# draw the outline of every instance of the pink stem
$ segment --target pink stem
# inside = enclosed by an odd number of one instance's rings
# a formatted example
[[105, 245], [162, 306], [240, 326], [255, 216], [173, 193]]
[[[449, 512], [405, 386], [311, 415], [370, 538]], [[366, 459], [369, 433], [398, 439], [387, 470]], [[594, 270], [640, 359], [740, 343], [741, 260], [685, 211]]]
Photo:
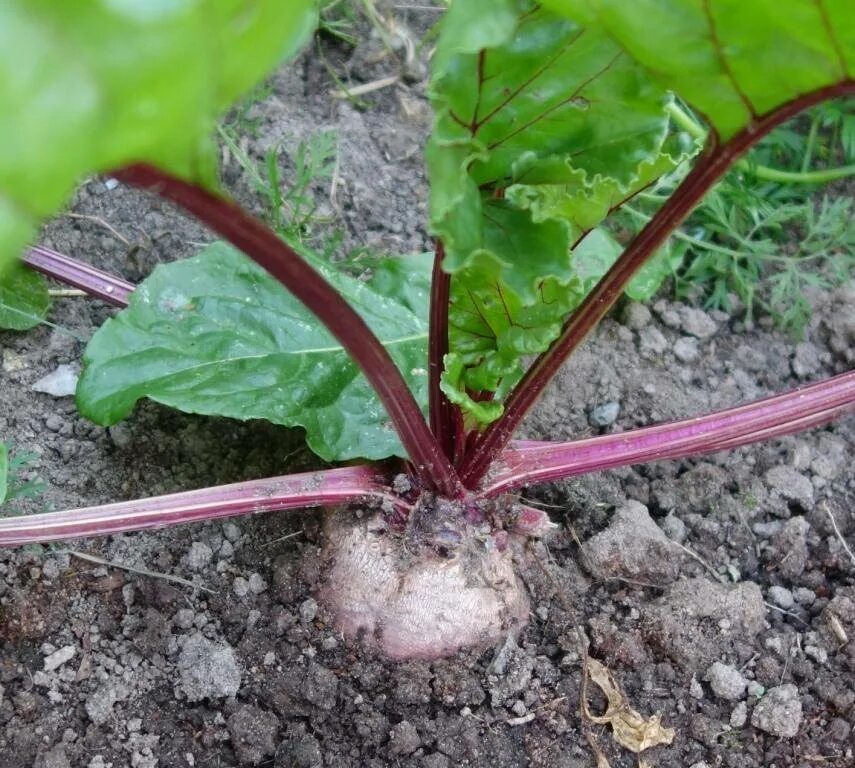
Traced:
[[383, 404], [417, 474], [426, 487], [436, 490], [448, 498], [461, 498], [465, 492], [456, 471], [432, 434], [412, 393], [388, 352], [363, 319], [322, 276], [268, 226], [235, 203], [150, 165], [134, 164], [113, 172], [114, 177], [127, 184], [151, 191], [183, 208], [246, 254], [278, 280], [319, 319], [358, 365]]
[[34, 246], [25, 253], [22, 260], [29, 266], [45, 275], [82, 290], [87, 294], [100, 298], [109, 303], [119, 307], [127, 307], [130, 294], [136, 287], [131, 283], [48, 248], [40, 246]]
[[822, 424], [855, 409], [855, 370], [782, 394], [703, 416], [594, 438], [558, 443], [520, 441], [504, 452], [500, 461], [487, 477], [478, 495], [489, 497], [529, 484], [632, 464], [710, 453], [788, 434]]
[[718, 179], [726, 172], [739, 156], [775, 127], [809, 106], [831, 98], [855, 93], [855, 81], [848, 80], [804, 94], [756, 119], [742, 131], [720, 146], [714, 133], [710, 135], [711, 144], [685, 179], [566, 321], [561, 334], [546, 351], [539, 356], [506, 399], [503, 415], [479, 436], [459, 467], [461, 480], [467, 488], [477, 488], [494, 460], [509, 443], [517, 427], [560, 368], [619, 297], [630, 280], [657, 248], [695, 207]]
[[63, 511], [0, 518], [0, 546], [15, 546], [81, 537], [91, 537], [209, 520], [238, 515], [356, 502], [380, 501], [389, 502], [408, 512], [409, 506], [392, 494], [388, 486], [388, 477], [375, 467], [363, 465], [251, 481], [149, 498]]

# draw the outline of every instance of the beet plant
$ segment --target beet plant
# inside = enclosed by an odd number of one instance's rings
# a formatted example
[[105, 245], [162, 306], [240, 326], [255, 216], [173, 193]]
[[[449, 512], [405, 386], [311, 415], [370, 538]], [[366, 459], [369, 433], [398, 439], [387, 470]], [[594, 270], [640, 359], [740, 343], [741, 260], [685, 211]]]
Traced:
[[[855, 19], [846, 0], [641, 0], [629, 3], [618, 0], [455, 0], [440, 23], [429, 88], [436, 119], [426, 150], [434, 254], [379, 259], [360, 277], [276, 233], [216, 190], [211, 138], [214, 117], [284, 56], [298, 49], [316, 18], [312, 2], [185, 0], [173, 3], [20, 0], [0, 11], [4, 155], [0, 161], [0, 230], [5, 255], [21, 249], [38, 221], [56, 210], [83, 173], [103, 172], [179, 205], [223, 238], [188, 260], [160, 266], [138, 288], [44, 248], [31, 249], [25, 260], [38, 270], [125, 308], [97, 332], [87, 348], [76, 400], [81, 413], [103, 426], [122, 420], [143, 397], [190, 412], [303, 427], [309, 447], [327, 462], [370, 462], [108, 505], [0, 519], [0, 543], [8, 546], [145, 529], [236, 515], [317, 506], [336, 507], [326, 515], [324, 600], [344, 633], [396, 658], [439, 656], [494, 639], [527, 620], [528, 600], [513, 564], [526, 538], [543, 536], [553, 527], [545, 514], [521, 502], [519, 489], [534, 483], [636, 463], [715, 452], [821, 425], [855, 407], [855, 371], [720, 412], [624, 432], [558, 443], [514, 440], [518, 426], [557, 371], [624, 291], [641, 295], [667, 270], [667, 238], [741, 155], [777, 125], [820, 101], [855, 93]], [[609, 214], [667, 173], [680, 182], [638, 235], [621, 247], [603, 226]], [[700, 152], [672, 121], [676, 98], [706, 120], [706, 141]]]

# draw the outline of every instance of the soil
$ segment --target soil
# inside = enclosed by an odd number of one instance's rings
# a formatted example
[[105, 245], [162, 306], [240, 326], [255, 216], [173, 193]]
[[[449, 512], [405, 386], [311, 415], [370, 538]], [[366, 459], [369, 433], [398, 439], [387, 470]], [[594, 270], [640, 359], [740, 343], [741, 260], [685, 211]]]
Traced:
[[[694, 460], [656, 463], [586, 476], [526, 491], [531, 504], [547, 507], [559, 528], [547, 542], [532, 544], [519, 566], [533, 606], [528, 627], [493, 648], [471, 650], [442, 661], [389, 662], [341, 639], [312, 595], [320, 582], [321, 513], [293, 512], [45, 547], [0, 551], [0, 768], [244, 766], [588, 767], [596, 763], [586, 735], [592, 733], [614, 768], [636, 765], [637, 756], [615, 744], [610, 727], [585, 725], [580, 718], [583, 645], [612, 671], [634, 708], [675, 730], [674, 743], [643, 753], [650, 766], [852, 766], [855, 715], [855, 562], [843, 542], [855, 547], [855, 418], [807, 434]], [[102, 503], [320, 466], [303, 447], [299, 433], [266, 425], [184, 415], [146, 402], [114, 429], [98, 428], [77, 415], [72, 400], [33, 392], [30, 385], [62, 364], [78, 365], [86, 339], [114, 310], [92, 299], [59, 299], [47, 324], [25, 334], [0, 333], [0, 436], [39, 456], [32, 470], [48, 481], [41, 497], [9, 505], [14, 512]], [[742, 402], [852, 367], [855, 326], [852, 288], [814, 296], [814, 320], [799, 344], [768, 327], [660, 299], [649, 308], [629, 303], [616, 310], [562, 372], [524, 428], [526, 437], [559, 438], [614, 431]], [[316, 52], [272, 78], [270, 94], [248, 112], [258, 131], [248, 144], [253, 155], [328, 128], [339, 136], [335, 196], [327, 179], [313, 191], [343, 232], [343, 247], [365, 246], [396, 253], [425, 248], [425, 182], [420, 152], [430, 120], [420, 59], [403, 66], [367, 28], [355, 49], [328, 41], [322, 46], [328, 65], [355, 84], [401, 72], [400, 82], [362, 97], [360, 106], [329, 95], [335, 86]], [[94, 178], [79, 188], [70, 210], [46, 227], [41, 242], [137, 281], [156, 264], [189, 255], [211, 235], [155, 198]], [[76, 552], [189, 579], [196, 588], [81, 559]], [[226, 186], [247, 205], [260, 207], [239, 167], [229, 161], [224, 172]], [[397, 10], [399, 24], [423, 32], [429, 12]], [[601, 712], [605, 702], [589, 684], [592, 711]]]

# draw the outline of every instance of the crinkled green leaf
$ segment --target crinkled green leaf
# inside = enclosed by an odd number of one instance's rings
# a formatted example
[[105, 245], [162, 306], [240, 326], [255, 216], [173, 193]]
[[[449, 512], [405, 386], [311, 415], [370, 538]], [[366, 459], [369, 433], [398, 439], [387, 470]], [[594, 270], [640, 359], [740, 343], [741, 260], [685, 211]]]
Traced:
[[[87, 347], [76, 399], [81, 413], [100, 424], [113, 424], [128, 415], [137, 401], [144, 397], [190, 412], [244, 419], [262, 418], [281, 425], [304, 427], [309, 445], [320, 457], [332, 461], [359, 457], [375, 459], [404, 454], [388, 416], [358, 367], [325, 328], [273, 278], [230, 246], [217, 242], [190, 259], [160, 266], [132, 293], [129, 307], [104, 324]], [[427, 401], [427, 293], [410, 293], [411, 309], [393, 297], [408, 281], [425, 283], [425, 259], [415, 260], [414, 275], [396, 264], [386, 271], [380, 262], [373, 269], [378, 284], [346, 275], [309, 254], [303, 254], [357, 310], [385, 345], [423, 407]]]
[[16, 330], [27, 330], [37, 325], [46, 317], [51, 301], [45, 280], [42, 276], [20, 264], [13, 264], [0, 275], [0, 328]]
[[[450, 345], [456, 370], [443, 378], [449, 397], [479, 423], [500, 413], [496, 405], [522, 374], [521, 357], [541, 353], [558, 334], [563, 320], [584, 296], [572, 262], [571, 247], [624, 200], [675, 166], [682, 154], [664, 146], [667, 132], [664, 91], [602, 31], [587, 29], [523, 0], [506, 0], [493, 4], [499, 16], [486, 26], [480, 25], [485, 10], [477, 0], [455, 0], [442, 23], [430, 91], [437, 115], [427, 152], [431, 191], [431, 227], [445, 246], [444, 268], [453, 274]], [[484, 392], [495, 393], [489, 409], [484, 409]]]
[[544, 4], [576, 20], [601, 27], [661, 85], [677, 93], [697, 110], [703, 113], [725, 140], [746, 127], [754, 116], [765, 114], [798, 96], [855, 76], [855, 17], [851, 0], [646, 0], [545, 0]]
[[147, 161], [185, 177], [212, 182], [215, 158], [209, 136], [216, 115], [285, 57], [294, 53], [312, 31], [316, 13], [314, 0], [53, 0], [10, 0], [0, 4], [0, 218], [0, 268], [21, 249], [41, 219], [55, 213], [84, 174], [109, 170], [133, 161]]

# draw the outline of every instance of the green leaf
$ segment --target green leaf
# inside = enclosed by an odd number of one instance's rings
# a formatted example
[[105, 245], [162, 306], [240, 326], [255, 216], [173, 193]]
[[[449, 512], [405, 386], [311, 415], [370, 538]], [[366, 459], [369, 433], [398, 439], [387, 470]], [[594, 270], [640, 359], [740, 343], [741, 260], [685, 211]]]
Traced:
[[47, 314], [51, 302], [46, 283], [43, 277], [20, 264], [14, 264], [0, 275], [0, 328], [16, 330], [28, 330], [43, 321]]
[[850, 78], [855, 74], [855, 18], [850, 0], [672, 0], [545, 0], [544, 4], [570, 17], [602, 28], [663, 87], [673, 91], [708, 119], [724, 141], [749, 125], [750, 121], [801, 95]]
[[5, 443], [0, 440], [0, 504], [2, 504], [6, 499], [8, 487], [8, 449]]
[[[559, 333], [563, 320], [584, 296], [570, 248], [626, 199], [675, 166], [684, 155], [679, 148], [665, 145], [668, 125], [665, 92], [602, 31], [588, 29], [522, 0], [506, 0], [496, 5], [498, 16], [483, 26], [484, 4], [475, 0], [455, 0], [442, 23], [430, 90], [437, 116], [427, 153], [431, 190], [431, 229], [445, 246], [444, 268], [452, 273], [449, 362], [456, 367], [442, 379], [447, 395], [480, 425], [499, 415], [498, 403], [522, 374], [521, 358], [542, 352]], [[485, 408], [485, 393], [493, 393], [493, 401]]]
[[[599, 280], [619, 257], [623, 248], [605, 228], [597, 228], [589, 233], [580, 243], [574, 251], [574, 267], [583, 286], [583, 295], [587, 293]], [[674, 274], [682, 262], [685, 251], [685, 244], [669, 242], [659, 248], [632, 279], [625, 290], [626, 295], [637, 301], [647, 301], [655, 295], [666, 278]]]
[[[376, 395], [342, 347], [306, 309], [274, 279], [230, 246], [217, 242], [190, 259], [160, 266], [132, 293], [129, 307], [104, 324], [87, 347], [77, 395], [78, 408], [84, 415], [100, 424], [114, 424], [129, 414], [137, 400], [144, 397], [190, 412], [244, 419], [264, 418], [276, 424], [304, 427], [310, 448], [328, 461], [356, 458], [379, 459], [404, 453], [393, 428]], [[318, 258], [303, 254], [361, 315], [386, 346], [411, 387], [419, 403], [427, 403], [427, 293], [409, 293], [412, 309], [393, 298], [409, 281], [426, 283], [426, 259], [416, 259], [411, 273], [396, 263], [387, 269], [381, 264], [374, 265], [374, 279], [366, 281], [341, 273]]]
[[216, 159], [209, 137], [217, 115], [286, 56], [293, 55], [311, 32], [316, 16], [314, 0], [257, 0], [251, 3], [233, 0], [12, 0], [0, 4], [0, 159], [0, 269], [23, 247], [41, 220], [59, 210], [76, 183], [88, 173], [107, 171], [130, 162], [146, 161], [187, 178], [212, 183]]

